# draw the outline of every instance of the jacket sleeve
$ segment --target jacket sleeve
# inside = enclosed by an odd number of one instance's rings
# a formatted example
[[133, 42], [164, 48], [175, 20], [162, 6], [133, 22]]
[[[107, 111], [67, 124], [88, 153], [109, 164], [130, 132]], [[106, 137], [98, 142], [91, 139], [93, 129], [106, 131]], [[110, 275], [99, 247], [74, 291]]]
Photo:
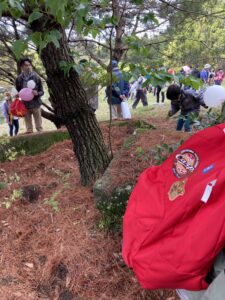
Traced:
[[43, 87], [42, 82], [39, 76], [37, 80], [38, 82], [37, 86], [38, 88], [37, 89], [39, 96], [40, 97], [44, 95]]
[[197, 97], [196, 98], [200, 105], [205, 108], [209, 108], [208, 107], [205, 103], [204, 101], [204, 97], [205, 89], [202, 89], [199, 93]]
[[20, 77], [17, 77], [15, 83], [16, 90], [19, 92], [22, 88]]
[[124, 81], [124, 89], [123, 94], [127, 97], [128, 97], [130, 89], [129, 82], [128, 81]]
[[174, 104], [176, 103], [171, 102], [171, 108], [168, 114], [170, 117], [176, 114], [180, 109], [180, 105], [178, 104]]

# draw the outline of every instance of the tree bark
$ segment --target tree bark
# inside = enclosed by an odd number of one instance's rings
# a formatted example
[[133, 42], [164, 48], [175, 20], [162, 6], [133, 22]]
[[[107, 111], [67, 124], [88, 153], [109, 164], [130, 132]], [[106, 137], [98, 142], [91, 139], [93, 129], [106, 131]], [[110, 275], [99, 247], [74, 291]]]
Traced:
[[[88, 103], [86, 95], [81, 83], [78, 74], [72, 67], [66, 77], [59, 65], [62, 60], [70, 64], [73, 63], [73, 59], [70, 54], [68, 44], [65, 33], [61, 26], [56, 23], [55, 27], [61, 34], [60, 45], [57, 49], [53, 43], [49, 43], [41, 52], [40, 56], [43, 64], [46, 70], [48, 89], [49, 87], [50, 98], [56, 114], [65, 124], [71, 137], [75, 154], [79, 163], [82, 184], [87, 185], [91, 183], [97, 178], [98, 174], [106, 169], [110, 161], [100, 128], [99, 128], [97, 120], [93, 112]], [[38, 31], [44, 32], [50, 29], [43, 26], [49, 23], [51, 27], [53, 25], [49, 22], [45, 22], [41, 19], [30, 24], [33, 32]]]
[[113, 16], [116, 17], [119, 21], [117, 25], [115, 27], [116, 32], [115, 41], [115, 46], [114, 46], [112, 58], [116, 60], [117, 61], [121, 61], [122, 58], [124, 53], [127, 51], [124, 49], [123, 40], [122, 38], [125, 30], [125, 26], [126, 22], [124, 17], [123, 14], [125, 9], [125, 5], [122, 10], [120, 7], [120, 2], [117, 0], [113, 0], [112, 3]]
[[50, 121], [55, 125], [57, 129], [59, 129], [64, 125], [65, 125], [61, 119], [57, 117], [54, 113], [49, 112], [43, 109], [41, 109], [41, 116], [46, 119]]

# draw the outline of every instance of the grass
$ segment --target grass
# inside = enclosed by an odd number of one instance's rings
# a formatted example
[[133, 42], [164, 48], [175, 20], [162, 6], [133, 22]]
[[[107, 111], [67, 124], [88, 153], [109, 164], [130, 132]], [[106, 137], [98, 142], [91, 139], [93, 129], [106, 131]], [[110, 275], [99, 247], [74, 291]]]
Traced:
[[64, 140], [69, 139], [69, 135], [67, 131], [54, 131], [50, 132], [45, 132], [40, 134], [32, 135], [23, 135], [15, 137], [16, 138], [9, 139], [9, 143], [1, 145], [1, 142], [4, 142], [4, 137], [0, 138], [0, 161], [4, 161], [8, 160], [8, 158], [7, 154], [10, 149], [16, 154], [16, 157], [23, 155], [34, 155], [42, 152], [46, 150], [52, 145], [56, 143]]

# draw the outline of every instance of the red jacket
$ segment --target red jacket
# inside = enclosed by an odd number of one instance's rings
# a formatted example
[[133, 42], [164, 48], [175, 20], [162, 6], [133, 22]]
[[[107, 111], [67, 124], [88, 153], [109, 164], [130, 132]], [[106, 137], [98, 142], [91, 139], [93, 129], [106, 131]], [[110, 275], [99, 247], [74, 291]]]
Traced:
[[206, 289], [208, 285], [205, 280], [214, 262], [215, 257], [225, 245], [225, 123], [196, 133], [160, 166], [147, 169], [142, 174], [130, 198], [124, 218], [123, 229], [123, 257], [128, 266], [133, 269], [142, 287], [148, 289], [171, 288], [180, 288], [190, 290], [197, 290]]

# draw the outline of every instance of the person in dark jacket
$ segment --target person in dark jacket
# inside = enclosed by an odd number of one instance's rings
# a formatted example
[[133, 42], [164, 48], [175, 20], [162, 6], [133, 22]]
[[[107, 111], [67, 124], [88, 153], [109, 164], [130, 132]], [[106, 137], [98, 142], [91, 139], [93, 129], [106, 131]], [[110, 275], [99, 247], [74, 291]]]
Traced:
[[200, 79], [200, 72], [198, 68], [198, 65], [196, 65], [192, 71], [191, 74], [192, 76], [198, 79]]
[[113, 121], [119, 118], [122, 118], [121, 105], [121, 101], [122, 103], [123, 99], [127, 98], [129, 93], [129, 83], [123, 79], [122, 72], [119, 70], [117, 61], [113, 60], [112, 61], [112, 72], [114, 81], [112, 85], [112, 95], [111, 104], [110, 101], [110, 89], [109, 85], [106, 89], [106, 95], [108, 99], [108, 104], [111, 105], [112, 117]]
[[198, 117], [200, 110], [200, 106], [207, 108], [203, 100], [203, 97], [195, 91], [191, 89], [187, 89], [185, 90], [181, 89], [181, 87], [175, 84], [168, 86], [166, 97], [167, 95], [167, 99], [171, 100], [171, 109], [169, 112], [169, 117], [173, 116], [174, 115], [179, 111], [181, 111], [181, 113], [178, 120], [176, 130], [180, 131], [184, 128], [186, 132], [190, 132], [191, 130], [191, 125], [190, 114], [194, 114]]
[[19, 63], [20, 66], [22, 71], [20, 75], [16, 78], [16, 88], [18, 92], [22, 89], [27, 87], [27, 85], [28, 81], [33, 80], [35, 83], [35, 87], [33, 90], [34, 97], [33, 100], [29, 101], [23, 101], [23, 102], [27, 109], [27, 113], [25, 117], [26, 133], [32, 133], [33, 131], [32, 116], [33, 116], [35, 124], [36, 129], [39, 133], [40, 132], [44, 129], [42, 129], [41, 106], [42, 102], [41, 101], [41, 97], [44, 94], [43, 89], [42, 83], [40, 77], [33, 71], [32, 66], [32, 61], [28, 58], [22, 58]]

